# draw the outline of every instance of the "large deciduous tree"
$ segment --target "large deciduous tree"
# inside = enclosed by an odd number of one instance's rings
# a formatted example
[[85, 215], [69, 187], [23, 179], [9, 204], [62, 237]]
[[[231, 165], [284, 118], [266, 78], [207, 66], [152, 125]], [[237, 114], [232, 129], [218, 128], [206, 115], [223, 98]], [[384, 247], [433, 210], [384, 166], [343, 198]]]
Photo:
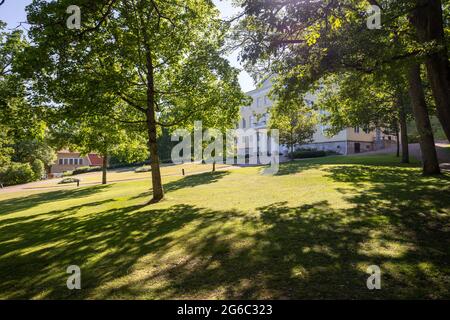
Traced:
[[[158, 127], [180, 126], [194, 120], [203, 120], [206, 125], [211, 118], [219, 119], [224, 123], [233, 123], [244, 98], [237, 80], [238, 71], [230, 67], [228, 62], [221, 55], [225, 26], [218, 17], [218, 11], [209, 0], [170, 1], [154, 0], [106, 0], [93, 2], [89, 0], [52, 1], [48, 2], [35, 0], [28, 8], [28, 19], [31, 24], [30, 35], [34, 45], [29, 54], [30, 62], [35, 61], [39, 68], [30, 70], [39, 92], [48, 97], [53, 103], [71, 106], [86, 113], [101, 113], [123, 123], [134, 124], [142, 123], [145, 127], [151, 159], [153, 195], [151, 202], [162, 200], [164, 193], [161, 178], [157, 138]], [[80, 30], [70, 30], [65, 26], [66, 8], [70, 5], [79, 5], [82, 15], [82, 25]]]
[[55, 156], [53, 151], [46, 141], [46, 124], [43, 110], [40, 105], [34, 106], [30, 103], [25, 80], [21, 76], [19, 71], [23, 62], [22, 57], [22, 53], [28, 45], [22, 33], [18, 30], [10, 31], [5, 31], [5, 24], [0, 21], [0, 165], [5, 165], [10, 162], [32, 163], [37, 159], [41, 160], [47, 167], [53, 162]]
[[[445, 37], [444, 29], [443, 4], [441, 0], [414, 0], [415, 6], [411, 12], [409, 18], [416, 31], [418, 41], [422, 44], [425, 55], [425, 62], [428, 78], [435, 101], [438, 118], [449, 141], [450, 141], [450, 66], [448, 52], [448, 41]], [[445, 7], [448, 9], [448, 2]]]
[[[241, 3], [246, 13], [236, 31], [236, 41], [244, 46], [243, 57], [247, 62], [249, 70], [255, 73], [268, 70], [279, 74], [278, 96], [285, 101], [302, 94], [316, 85], [318, 81], [329, 74], [338, 74], [342, 72], [355, 70], [369, 74], [386, 66], [392, 66], [400, 63], [404, 66], [397, 70], [409, 79], [408, 66], [417, 62], [421, 63], [436, 52], [440, 52], [441, 59], [447, 49], [445, 38], [440, 37], [438, 41], [417, 37], [416, 25], [411, 23], [411, 18], [417, 10], [419, 5], [429, 6], [432, 1], [398, 1], [362, 1], [354, 0], [334, 1], [330, 0], [320, 1], [297, 0], [284, 2], [246, 0]], [[368, 29], [366, 23], [370, 15], [366, 12], [368, 4], [379, 5], [382, 9], [382, 27], [378, 29]], [[427, 145], [433, 141], [425, 137], [426, 128], [418, 128], [422, 149], [426, 151], [435, 150], [434, 145]], [[441, 26], [436, 26], [429, 18], [427, 26], [442, 35]], [[435, 164], [424, 167], [424, 173], [435, 173], [434, 167], [438, 165], [436, 160]], [[439, 71], [437, 76], [444, 84], [445, 71]], [[410, 96], [411, 104], [417, 103], [421, 100]], [[434, 157], [422, 154], [430, 161]], [[420, 110], [420, 106], [416, 105], [412, 110]], [[426, 125], [422, 121], [416, 125]], [[437, 90], [433, 89], [435, 99]], [[438, 115], [444, 113], [438, 110]], [[430, 84], [432, 79], [429, 72]]]
[[322, 83], [323, 87], [319, 94], [317, 104], [318, 108], [328, 111], [325, 119], [330, 125], [329, 132], [334, 134], [347, 127], [361, 127], [372, 130], [379, 129], [399, 133], [397, 154], [399, 154], [399, 146], [401, 141], [403, 163], [409, 163], [407, 128], [407, 121], [411, 114], [410, 105], [407, 89], [408, 85], [405, 77], [389, 70], [384, 70], [382, 74], [370, 74], [357, 71], [347, 71], [337, 75], [331, 75], [323, 79]]

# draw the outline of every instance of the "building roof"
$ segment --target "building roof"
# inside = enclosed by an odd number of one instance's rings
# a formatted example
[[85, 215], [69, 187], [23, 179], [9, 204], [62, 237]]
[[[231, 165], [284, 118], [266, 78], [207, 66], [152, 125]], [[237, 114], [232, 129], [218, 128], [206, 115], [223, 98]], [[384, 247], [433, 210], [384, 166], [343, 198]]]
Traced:
[[102, 166], [103, 162], [103, 157], [102, 157], [97, 154], [91, 154], [93, 153], [89, 154], [88, 153], [88, 157], [91, 165], [94, 166]]

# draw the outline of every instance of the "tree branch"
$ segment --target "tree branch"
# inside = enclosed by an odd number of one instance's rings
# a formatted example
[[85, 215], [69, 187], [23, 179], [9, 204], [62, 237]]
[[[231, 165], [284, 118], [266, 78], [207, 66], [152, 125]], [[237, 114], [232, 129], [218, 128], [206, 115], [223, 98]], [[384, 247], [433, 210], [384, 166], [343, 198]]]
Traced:
[[117, 93], [120, 98], [131, 106], [135, 108], [140, 111], [145, 113], [146, 111], [147, 110], [143, 108], [133, 101], [123, 94], [119, 92]]

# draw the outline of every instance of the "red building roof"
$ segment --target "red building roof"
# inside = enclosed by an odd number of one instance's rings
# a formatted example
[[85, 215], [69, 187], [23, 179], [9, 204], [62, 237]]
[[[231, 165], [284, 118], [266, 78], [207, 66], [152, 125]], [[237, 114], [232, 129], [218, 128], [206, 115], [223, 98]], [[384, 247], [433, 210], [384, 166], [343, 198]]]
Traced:
[[102, 157], [97, 154], [88, 154], [89, 160], [92, 166], [102, 166], [103, 162], [103, 157]]

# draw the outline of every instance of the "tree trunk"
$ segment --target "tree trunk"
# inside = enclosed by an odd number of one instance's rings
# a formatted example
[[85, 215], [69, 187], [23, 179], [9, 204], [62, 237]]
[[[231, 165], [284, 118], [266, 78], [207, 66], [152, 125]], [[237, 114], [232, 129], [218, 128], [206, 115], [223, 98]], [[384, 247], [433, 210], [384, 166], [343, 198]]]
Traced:
[[213, 164], [212, 172], [215, 172], [216, 170], [216, 162], [214, 159]]
[[432, 174], [439, 174], [440, 170], [435, 147], [434, 140], [424, 94], [420, 76], [420, 65], [417, 63], [413, 63], [410, 67], [408, 74], [409, 92], [416, 124], [419, 135], [420, 148], [422, 156], [423, 174], [429, 175]]
[[108, 155], [106, 154], [104, 155], [103, 155], [102, 172], [102, 184], [107, 184], [107, 171], [108, 159]]
[[428, 78], [436, 105], [437, 115], [448, 140], [450, 141], [450, 67], [445, 39], [443, 24], [442, 4], [440, 0], [417, 0], [416, 3], [419, 7], [414, 10], [410, 19], [416, 30], [418, 40], [423, 43], [435, 42], [436, 50], [428, 54], [425, 60]]
[[150, 154], [153, 196], [149, 203], [155, 203], [160, 201], [164, 197], [164, 193], [161, 176], [160, 167], [160, 162], [158, 153], [156, 120], [155, 109], [155, 103], [154, 70], [151, 51], [148, 39], [147, 30], [143, 29], [143, 33], [145, 54], [146, 61], [147, 83], [147, 97], [146, 120], [148, 135], [148, 141]]
[[147, 119], [148, 139], [151, 163], [152, 186], [153, 190], [153, 196], [149, 203], [155, 203], [163, 199], [164, 195], [160, 170], [160, 162], [158, 153], [157, 138], [157, 133], [155, 113], [154, 104], [154, 92], [150, 89], [148, 92]]
[[405, 107], [403, 103], [404, 102], [400, 100], [399, 109], [400, 107], [399, 114], [400, 138], [400, 142], [402, 151], [402, 156], [401, 163], [409, 163], [409, 154], [407, 126], [407, 120]]
[[[164, 195], [160, 170], [160, 165], [158, 153], [157, 140], [156, 128], [154, 110], [151, 110], [148, 115], [150, 117], [147, 121], [149, 141], [150, 157], [151, 161], [150, 166], [151, 164], [152, 185], [153, 191], [153, 196], [149, 203], [155, 203], [163, 199]], [[153, 121], [150, 114], [153, 113]]]
[[399, 132], [398, 125], [396, 125], [395, 133], [396, 135], [396, 157], [399, 157], [400, 155], [400, 145]]

